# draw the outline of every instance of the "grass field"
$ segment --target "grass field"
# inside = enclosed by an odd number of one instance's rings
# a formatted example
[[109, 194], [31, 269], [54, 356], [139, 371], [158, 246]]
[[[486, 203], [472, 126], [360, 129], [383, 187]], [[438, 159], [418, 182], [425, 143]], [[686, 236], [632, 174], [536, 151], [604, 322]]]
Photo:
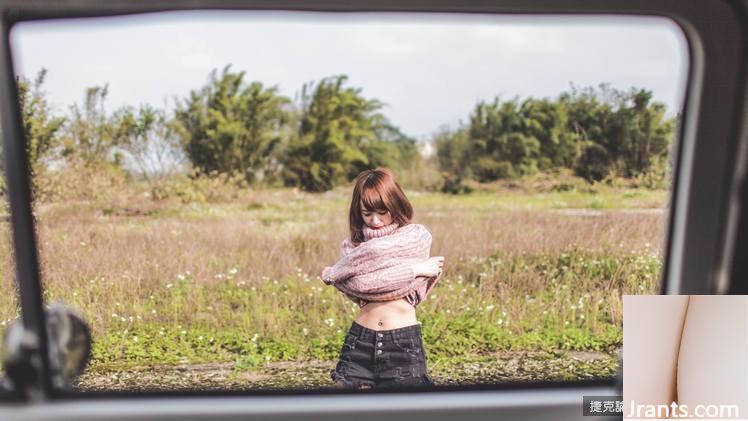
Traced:
[[[157, 203], [145, 197], [103, 202], [87, 201], [38, 205], [36, 210], [46, 300], [65, 302], [80, 310], [93, 328], [94, 350], [90, 369], [77, 385], [80, 390], [109, 389], [300, 387], [331, 386], [328, 373], [338, 355], [344, 334], [357, 313], [357, 307], [320, 281], [318, 274], [338, 257], [340, 240], [345, 237], [349, 187], [315, 195], [292, 190], [242, 191], [229, 201], [204, 204]], [[592, 192], [570, 191], [537, 193], [509, 190], [455, 196], [432, 193], [407, 192], [415, 208], [415, 222], [425, 224], [433, 234], [432, 255], [446, 256], [444, 278], [418, 310], [431, 372], [438, 383], [452, 383], [608, 377], [616, 372], [615, 352], [622, 346], [622, 294], [654, 294], [658, 288], [665, 217], [666, 191], [600, 188]], [[15, 294], [0, 294], [0, 318], [3, 327], [17, 315]], [[0, 243], [0, 257], [5, 263], [0, 286], [14, 292], [8, 241]], [[3, 235], [8, 238], [7, 223], [2, 223]]]

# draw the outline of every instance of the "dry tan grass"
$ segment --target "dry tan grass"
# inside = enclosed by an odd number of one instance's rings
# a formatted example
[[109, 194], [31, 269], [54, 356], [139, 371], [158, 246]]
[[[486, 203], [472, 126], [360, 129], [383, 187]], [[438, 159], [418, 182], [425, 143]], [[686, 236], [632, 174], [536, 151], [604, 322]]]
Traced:
[[[218, 281], [217, 275], [235, 268], [242, 280], [255, 285], [265, 276], [274, 279], [293, 275], [297, 269], [314, 276], [338, 257], [338, 244], [348, 231], [340, 215], [346, 210], [336, 202], [330, 211], [302, 208], [292, 211], [298, 217], [296, 222], [279, 213], [277, 219], [273, 219], [274, 209], [268, 213], [248, 211], [230, 212], [224, 216], [203, 215], [196, 217], [132, 217], [104, 216], [95, 211], [69, 213], [58, 211], [39, 214], [39, 236], [44, 282], [48, 287], [82, 289], [93, 279], [116, 280], [106, 292], [91, 298], [102, 308], [113, 308], [112, 300], [130, 297], [134, 300], [145, 299], [180, 274], [189, 272], [198, 284], [210, 285]], [[622, 212], [604, 212], [597, 216], [573, 216], [554, 211], [467, 212], [419, 209], [417, 221], [429, 227], [434, 237], [432, 255], [446, 255], [446, 271], [456, 273], [460, 262], [475, 257], [484, 257], [497, 252], [504, 254], [556, 254], [573, 247], [614, 254], [627, 253], [651, 245], [656, 249], [662, 239], [663, 219], [662, 214], [642, 214]], [[466, 267], [460, 267], [461, 273], [467, 277]]]
[[[348, 233], [345, 224], [333, 215], [319, 215], [318, 219], [291, 224], [276, 221], [264, 223], [247, 212], [221, 217], [187, 218], [109, 217], [90, 215], [39, 218], [39, 234], [44, 278], [49, 284], [79, 287], [92, 278], [123, 279], [123, 286], [134, 293], [150, 284], [189, 270], [198, 281], [206, 283], [213, 282], [217, 273], [236, 267], [247, 280], [257, 281], [262, 275], [275, 278], [293, 274], [297, 267], [310, 274], [317, 274], [325, 264], [330, 264], [338, 257], [340, 240]], [[423, 210], [416, 222], [425, 224], [433, 233], [432, 255], [446, 255], [447, 270], [461, 258], [489, 255], [496, 252], [509, 253], [554, 253], [574, 247], [589, 250], [615, 253], [642, 249], [649, 245], [657, 249], [663, 237], [663, 215], [621, 212], [606, 212], [598, 216], [568, 216], [555, 211], [521, 211], [486, 214], [432, 213]]]

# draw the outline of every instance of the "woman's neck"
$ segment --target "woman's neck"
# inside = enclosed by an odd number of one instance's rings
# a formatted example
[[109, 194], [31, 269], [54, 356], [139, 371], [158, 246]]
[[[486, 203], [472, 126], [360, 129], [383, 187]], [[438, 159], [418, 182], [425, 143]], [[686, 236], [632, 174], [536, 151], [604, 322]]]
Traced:
[[364, 237], [364, 241], [367, 241], [373, 238], [383, 237], [390, 234], [396, 230], [400, 226], [395, 222], [377, 229], [372, 229], [365, 225], [362, 230]]

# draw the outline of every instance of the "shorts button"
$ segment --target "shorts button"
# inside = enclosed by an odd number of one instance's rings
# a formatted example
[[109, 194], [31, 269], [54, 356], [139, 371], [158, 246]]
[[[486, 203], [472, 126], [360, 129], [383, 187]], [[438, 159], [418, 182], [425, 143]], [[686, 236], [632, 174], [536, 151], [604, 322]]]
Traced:
[[383, 343], [382, 342], [378, 342], [377, 345], [378, 347], [382, 347], [383, 345]]
[[377, 354], [382, 354], [382, 350], [380, 349], [381, 350], [377, 350]]
[[382, 333], [378, 333], [377, 336], [378, 338], [382, 338], [383, 336], [383, 334]]

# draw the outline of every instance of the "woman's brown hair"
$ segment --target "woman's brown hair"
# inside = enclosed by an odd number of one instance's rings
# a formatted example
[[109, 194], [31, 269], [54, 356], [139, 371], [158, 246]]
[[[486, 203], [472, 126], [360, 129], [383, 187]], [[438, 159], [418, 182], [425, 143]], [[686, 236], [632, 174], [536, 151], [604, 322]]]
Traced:
[[379, 167], [374, 169], [362, 171], [355, 180], [349, 215], [349, 225], [351, 242], [356, 245], [364, 241], [363, 229], [364, 223], [361, 213], [361, 202], [365, 209], [371, 211], [388, 210], [393, 218], [393, 223], [403, 226], [409, 224], [413, 216], [413, 210], [412, 206], [397, 182], [392, 171], [386, 168]]

